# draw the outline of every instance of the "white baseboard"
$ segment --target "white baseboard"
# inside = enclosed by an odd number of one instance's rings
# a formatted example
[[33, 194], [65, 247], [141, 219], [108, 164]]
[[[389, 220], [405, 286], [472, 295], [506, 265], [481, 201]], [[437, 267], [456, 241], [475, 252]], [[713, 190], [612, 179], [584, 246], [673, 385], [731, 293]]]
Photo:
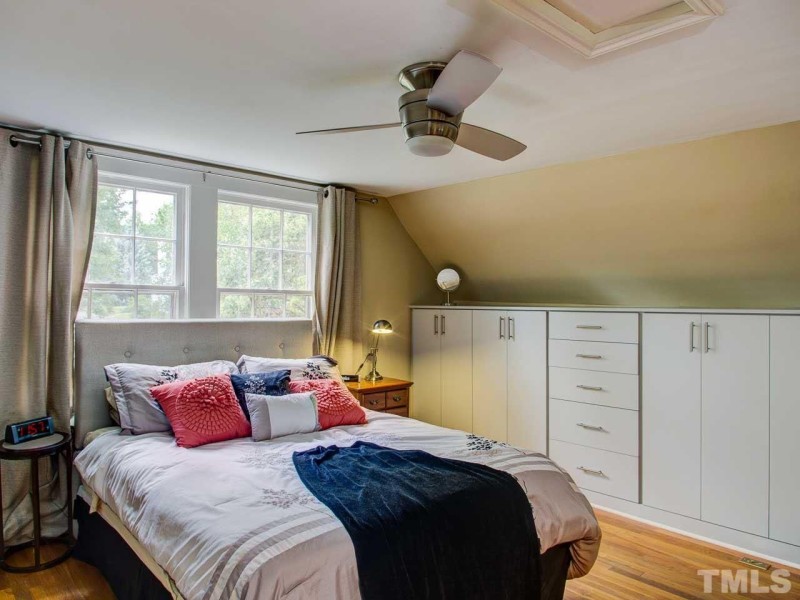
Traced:
[[586, 490], [582, 490], [593, 506], [600, 509], [696, 539], [759, 558], [769, 563], [800, 570], [800, 547], [713, 524], [688, 517]]

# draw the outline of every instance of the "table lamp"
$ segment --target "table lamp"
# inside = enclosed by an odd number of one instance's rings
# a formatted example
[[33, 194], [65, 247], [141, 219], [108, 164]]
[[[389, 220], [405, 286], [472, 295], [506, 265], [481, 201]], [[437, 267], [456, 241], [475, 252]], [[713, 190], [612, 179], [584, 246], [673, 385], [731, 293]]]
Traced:
[[377, 354], [380, 337], [385, 334], [390, 334], [394, 331], [390, 322], [386, 320], [379, 320], [374, 323], [371, 331], [374, 335], [373, 340], [368, 353], [356, 372], [356, 376], [360, 373], [367, 361], [371, 361], [371, 369], [364, 379], [367, 381], [373, 382], [384, 379], [377, 370]]

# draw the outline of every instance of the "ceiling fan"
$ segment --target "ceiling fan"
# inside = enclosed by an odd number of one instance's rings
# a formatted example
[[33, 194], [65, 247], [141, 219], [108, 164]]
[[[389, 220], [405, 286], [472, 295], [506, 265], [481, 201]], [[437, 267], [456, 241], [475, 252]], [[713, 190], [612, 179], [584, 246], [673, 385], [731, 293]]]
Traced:
[[501, 73], [502, 68], [486, 58], [470, 51], [462, 50], [449, 62], [431, 61], [412, 64], [399, 73], [399, 83], [409, 91], [401, 96], [398, 103], [401, 122], [298, 132], [296, 135], [345, 133], [398, 127], [402, 126], [405, 134], [407, 147], [415, 155], [430, 157], [448, 154], [455, 144], [482, 155], [498, 160], [504, 161], [516, 156], [526, 149], [526, 145], [496, 132], [462, 122], [463, 111], [482, 95]]

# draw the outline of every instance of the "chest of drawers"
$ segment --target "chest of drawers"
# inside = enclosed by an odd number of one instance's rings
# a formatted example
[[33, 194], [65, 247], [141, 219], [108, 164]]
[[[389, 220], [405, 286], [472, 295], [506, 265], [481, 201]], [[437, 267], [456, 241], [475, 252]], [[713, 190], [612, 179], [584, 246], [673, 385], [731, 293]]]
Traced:
[[371, 410], [390, 413], [405, 417], [409, 417], [409, 409], [410, 389], [414, 382], [398, 379], [385, 378], [375, 382], [362, 381], [358, 382], [347, 382], [347, 387], [363, 407]]

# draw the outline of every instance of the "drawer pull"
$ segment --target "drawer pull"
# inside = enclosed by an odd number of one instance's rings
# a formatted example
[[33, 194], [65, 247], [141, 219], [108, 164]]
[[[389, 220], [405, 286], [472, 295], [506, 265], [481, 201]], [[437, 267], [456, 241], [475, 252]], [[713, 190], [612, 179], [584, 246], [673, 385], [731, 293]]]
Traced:
[[582, 354], [580, 353], [575, 355], [577, 356], [575, 357], [580, 358], [598, 360], [602, 359], [603, 357], [602, 355]]
[[375, 406], [379, 404], [380, 404], [380, 400], [374, 399], [369, 399], [368, 402], [370, 405]]
[[597, 386], [591, 386], [578, 384], [580, 385], [575, 386], [580, 389], [594, 391], [603, 391], [605, 390], [601, 387]]
[[392, 398], [393, 401], [398, 402], [402, 401], [402, 396], [398, 395], [393, 395]]
[[595, 431], [606, 431], [602, 426], [598, 426], [590, 425], [582, 423], [578, 422], [580, 423], [576, 423], [576, 425], [585, 429]]
[[579, 465], [578, 469], [585, 473], [602, 477], [607, 477], [602, 470], [596, 470], [580, 466]]
[[577, 330], [578, 329], [589, 330], [600, 330], [604, 328], [600, 325], [576, 325]]

